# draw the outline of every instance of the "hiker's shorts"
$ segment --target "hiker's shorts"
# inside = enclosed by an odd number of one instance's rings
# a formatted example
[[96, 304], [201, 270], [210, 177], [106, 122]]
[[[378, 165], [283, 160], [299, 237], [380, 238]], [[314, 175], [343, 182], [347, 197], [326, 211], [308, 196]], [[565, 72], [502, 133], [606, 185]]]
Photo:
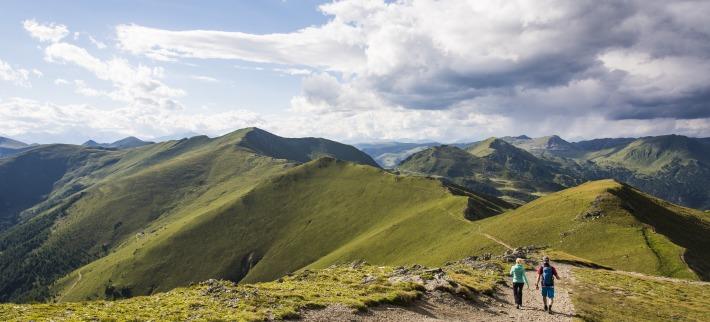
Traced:
[[542, 287], [541, 290], [542, 290], [541, 293], [543, 297], [554, 298], [554, 287]]

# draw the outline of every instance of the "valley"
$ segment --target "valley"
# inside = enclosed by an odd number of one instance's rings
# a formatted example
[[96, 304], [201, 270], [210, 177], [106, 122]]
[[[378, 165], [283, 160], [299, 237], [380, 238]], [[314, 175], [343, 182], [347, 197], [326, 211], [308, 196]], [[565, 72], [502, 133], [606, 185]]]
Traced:
[[[318, 138], [293, 139], [280, 137], [256, 128], [247, 128], [216, 138], [201, 136], [119, 149], [100, 147], [64, 145], [39, 146], [0, 160], [4, 203], [3, 224], [0, 234], [1, 286], [4, 302], [46, 301], [60, 303], [23, 307], [24, 315], [0, 310], [0, 317], [60, 317], [67, 310], [101, 318], [115, 308], [127, 313], [150, 302], [170, 309], [148, 313], [172, 318], [218, 314], [249, 320], [270, 316], [288, 316], [320, 302], [309, 298], [277, 314], [273, 305], [254, 303], [258, 315], [241, 315], [250, 310], [239, 305], [225, 312], [202, 297], [204, 281], [215, 279], [234, 287], [258, 288], [288, 276], [322, 271], [360, 260], [390, 269], [403, 266], [445, 267], [471, 256], [486, 261], [505, 251], [533, 245], [563, 262], [644, 274], [678, 279], [707, 281], [710, 262], [705, 250], [710, 249], [710, 218], [707, 213], [669, 203], [614, 179], [581, 182], [570, 168], [561, 168], [554, 158], [543, 159], [502, 139], [490, 139], [466, 147], [434, 146], [410, 155], [395, 171], [382, 169], [370, 156], [350, 146]], [[412, 298], [427, 297], [418, 287], [390, 283], [393, 291], [356, 305], [363, 308], [384, 303], [412, 303]], [[468, 267], [476, 278], [468, 283], [483, 283], [478, 264]], [[354, 305], [352, 301], [338, 296], [326, 305]], [[181, 307], [190, 300], [200, 305]], [[88, 303], [80, 308], [70, 303]], [[126, 315], [143, 320], [143, 315]], [[499, 270], [508, 264], [497, 262]]]

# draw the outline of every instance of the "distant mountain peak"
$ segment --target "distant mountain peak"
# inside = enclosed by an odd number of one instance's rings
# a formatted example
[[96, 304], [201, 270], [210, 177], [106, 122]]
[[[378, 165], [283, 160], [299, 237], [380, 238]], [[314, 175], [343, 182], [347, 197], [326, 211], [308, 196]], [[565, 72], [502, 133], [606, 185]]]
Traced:
[[12, 139], [5, 137], [0, 137], [0, 148], [17, 149], [18, 149], [30, 146], [29, 145], [23, 142], [22, 142]]
[[99, 143], [91, 139], [83, 143], [82, 145], [88, 147], [96, 147], [109, 148], [122, 149], [138, 147], [151, 144], [155, 142], [144, 141], [133, 136], [128, 137], [124, 138], [111, 143]]
[[526, 135], [521, 135], [519, 136], [512, 137], [515, 139], [524, 140], [531, 140], [532, 138]]
[[102, 145], [93, 140], [88, 140], [82, 144], [82, 146], [93, 147], [98, 147]]

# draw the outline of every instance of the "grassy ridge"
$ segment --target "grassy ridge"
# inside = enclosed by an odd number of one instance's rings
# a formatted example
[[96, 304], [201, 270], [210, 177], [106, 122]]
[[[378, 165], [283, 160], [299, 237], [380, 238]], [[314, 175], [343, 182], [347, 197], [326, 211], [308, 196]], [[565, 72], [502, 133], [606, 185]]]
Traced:
[[538, 158], [526, 151], [516, 147], [502, 139], [490, 138], [463, 149], [453, 146], [436, 146], [411, 155], [400, 164], [397, 169], [407, 173], [411, 173], [446, 177], [456, 183], [476, 192], [500, 197], [515, 204], [523, 204], [544, 194], [560, 190], [566, 187], [580, 183], [564, 169], [555, 163]]
[[[544, 244], [558, 250], [593, 261], [604, 266], [649, 274], [695, 279], [703, 278], [690, 270], [681, 257], [696, 259], [700, 265], [707, 265], [708, 257], [697, 253], [703, 249], [708, 249], [710, 226], [705, 215], [700, 212], [661, 202], [632, 188], [610, 180], [602, 180], [588, 183], [541, 198], [505, 214], [480, 221], [482, 231], [495, 236], [513, 246]], [[693, 234], [682, 234], [685, 229], [695, 230]], [[687, 225], [692, 222], [692, 227]]]
[[334, 304], [346, 305], [354, 309], [361, 309], [383, 303], [406, 304], [420, 296], [429, 282], [436, 279], [438, 288], [471, 299], [481, 293], [489, 293], [503, 277], [500, 267], [483, 270], [474, 268], [464, 263], [456, 263], [437, 270], [420, 267], [380, 267], [367, 265], [333, 266], [319, 270], [307, 270], [287, 276], [272, 282], [239, 285], [226, 281], [211, 280], [188, 287], [175, 289], [165, 293], [115, 301], [98, 301], [51, 304], [18, 305], [14, 304], [0, 304], [0, 319], [10, 321], [112, 320], [118, 317], [122, 320], [211, 320], [256, 321], [297, 317], [302, 309], [315, 309]]
[[577, 269], [573, 271], [575, 278], [573, 297], [576, 313], [586, 321], [707, 321], [710, 316], [710, 300], [707, 283], [689, 283], [684, 281], [659, 279], [647, 276], [633, 275], [617, 272], [586, 269]]
[[[111, 151], [67, 145], [40, 147], [9, 159], [3, 159], [3, 164], [14, 161], [31, 167], [24, 170], [36, 175], [16, 178], [9, 174], [4, 175], [0, 188], [18, 186], [30, 189], [33, 197], [19, 209], [38, 202], [32, 209], [25, 211], [28, 215], [0, 236], [0, 255], [4, 260], [0, 264], [0, 300], [23, 301], [47, 297], [46, 286], [57, 278], [81, 266], [115, 251], [123, 244], [148, 236], [159, 230], [185, 223], [192, 216], [236, 198], [264, 179], [293, 167], [300, 160], [325, 154], [357, 162], [374, 163], [368, 156], [351, 147], [322, 139], [290, 139], [278, 137], [257, 129], [248, 128], [214, 139], [203, 136], [148, 145], [129, 150]], [[24, 158], [36, 158], [44, 156], [47, 150], [60, 161], [53, 162], [65, 166], [53, 176], [42, 174], [54, 168], [46, 165], [20, 161]], [[279, 149], [285, 145], [293, 145], [301, 154], [269, 155], [269, 142]], [[32, 178], [51, 178], [48, 182]], [[297, 160], [287, 160], [280, 157], [293, 157]], [[0, 163], [0, 175], [4, 168]]]
[[[106, 297], [106, 287], [129, 290], [132, 295], [168, 290], [174, 287], [214, 277], [248, 282], [270, 280], [307, 266], [324, 267], [334, 263], [362, 258], [376, 263], [403, 264], [415, 263], [438, 264], [470, 254], [475, 244], [486, 240], [473, 233], [471, 223], [464, 218], [467, 209], [491, 212], [502, 212], [501, 205], [485, 200], [454, 195], [437, 180], [392, 175], [375, 168], [329, 159], [319, 159], [263, 182], [247, 193], [219, 199], [220, 203], [173, 221], [143, 238], [132, 240], [119, 250], [80, 269], [59, 283], [57, 288], [65, 301]], [[457, 244], [446, 242], [467, 235], [473, 237]], [[81, 271], [82, 282], [74, 285]], [[420, 256], [430, 251], [432, 256]]]

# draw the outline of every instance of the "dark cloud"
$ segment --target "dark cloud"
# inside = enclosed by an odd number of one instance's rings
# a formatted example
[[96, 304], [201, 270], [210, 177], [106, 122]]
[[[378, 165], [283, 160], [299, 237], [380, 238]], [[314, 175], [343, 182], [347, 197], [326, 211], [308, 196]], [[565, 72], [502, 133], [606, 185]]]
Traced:
[[611, 119], [647, 119], [662, 118], [689, 119], [710, 118], [710, 88], [706, 88], [681, 95], [671, 97], [653, 98], [646, 98], [640, 97], [631, 99], [628, 106], [612, 109], [610, 115]]

